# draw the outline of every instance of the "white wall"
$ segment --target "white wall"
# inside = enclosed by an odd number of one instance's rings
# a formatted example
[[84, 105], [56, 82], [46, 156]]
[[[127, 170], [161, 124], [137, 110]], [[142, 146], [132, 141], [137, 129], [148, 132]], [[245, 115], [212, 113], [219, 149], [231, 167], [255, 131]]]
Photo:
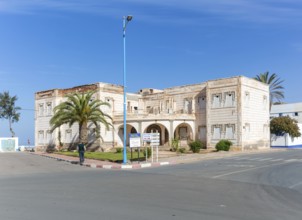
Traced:
[[[295, 138], [291, 138], [288, 134], [286, 134], [282, 136], [277, 136], [272, 134], [271, 137], [271, 146], [274, 147], [294, 148], [302, 148], [302, 137]], [[300, 123], [298, 125], [301, 133], [302, 130], [302, 124]]]
[[13, 152], [17, 150], [18, 146], [18, 139], [17, 137], [5, 138], [7, 137], [4, 137], [0, 138], [0, 152]]

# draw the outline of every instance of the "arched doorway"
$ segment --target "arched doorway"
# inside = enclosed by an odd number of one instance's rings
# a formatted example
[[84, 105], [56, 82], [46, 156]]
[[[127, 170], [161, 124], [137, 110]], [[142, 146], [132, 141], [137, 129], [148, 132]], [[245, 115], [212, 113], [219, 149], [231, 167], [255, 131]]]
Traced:
[[189, 142], [193, 140], [193, 131], [190, 125], [186, 123], [181, 123], [183, 124], [178, 125], [175, 130], [174, 133], [174, 138], [180, 140], [180, 145], [183, 146], [187, 146]]
[[168, 130], [165, 128], [166, 127], [160, 124], [152, 124], [150, 125], [146, 128], [144, 133], [159, 133], [160, 135], [160, 145], [167, 145], [168, 147], [169, 143], [169, 135]]
[[[127, 141], [126, 139], [126, 146], [129, 146], [129, 133], [137, 133], [137, 130], [131, 125], [127, 124], [126, 137]], [[120, 141], [123, 145], [124, 137], [124, 129], [123, 125], [119, 128], [118, 133], [118, 135], [120, 139]]]

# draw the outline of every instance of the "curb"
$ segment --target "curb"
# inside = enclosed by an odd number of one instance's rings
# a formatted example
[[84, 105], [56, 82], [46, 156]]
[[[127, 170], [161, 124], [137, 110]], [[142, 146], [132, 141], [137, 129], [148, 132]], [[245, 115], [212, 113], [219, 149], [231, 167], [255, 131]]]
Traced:
[[[121, 164], [105, 164], [99, 165], [101, 164], [88, 163], [84, 163], [83, 166], [93, 168], [112, 169], [118, 169], [123, 170], [136, 169], [153, 167], [164, 166], [172, 164], [171, 162], [157, 162], [155, 163], [151, 163], [133, 164], [125, 164], [127, 165]], [[31, 154], [48, 158], [52, 159], [56, 159], [58, 161], [62, 161], [67, 162], [73, 164], [79, 164], [79, 161], [77, 160], [73, 160], [60, 158], [53, 156], [45, 155], [41, 154], [37, 154], [31, 153]]]
[[147, 163], [141, 164], [123, 165], [105, 165], [89, 164], [85, 164], [84, 162], [84, 166], [92, 168], [96, 168], [111, 169], [134, 169], [145, 168], [152, 167], [163, 166], [171, 164], [170, 162], [160, 162], [156, 163]]

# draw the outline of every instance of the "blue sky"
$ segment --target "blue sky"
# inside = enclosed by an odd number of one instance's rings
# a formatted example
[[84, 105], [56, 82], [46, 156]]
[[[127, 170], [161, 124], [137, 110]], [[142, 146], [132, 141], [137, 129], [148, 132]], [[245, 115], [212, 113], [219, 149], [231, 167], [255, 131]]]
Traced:
[[[9, 91], [11, 95], [18, 95], [17, 105], [22, 108], [20, 121], [13, 126], [21, 144], [27, 143], [27, 139], [34, 140], [34, 112], [29, 109], [34, 109], [34, 92], [56, 88], [64, 88], [98, 82], [106, 82], [123, 85], [123, 61], [122, 16], [130, 14], [134, 16], [127, 28], [127, 79], [128, 91], [135, 92], [142, 88], [156, 88], [160, 89], [180, 85], [191, 84], [214, 79], [242, 75], [249, 77], [268, 71], [276, 74], [285, 81], [285, 102], [301, 102], [299, 90], [302, 80], [302, 2], [297, 0], [165, 0], [24, 0], [0, 0], [0, 92]], [[0, 120], [0, 136], [10, 136], [7, 120]]]

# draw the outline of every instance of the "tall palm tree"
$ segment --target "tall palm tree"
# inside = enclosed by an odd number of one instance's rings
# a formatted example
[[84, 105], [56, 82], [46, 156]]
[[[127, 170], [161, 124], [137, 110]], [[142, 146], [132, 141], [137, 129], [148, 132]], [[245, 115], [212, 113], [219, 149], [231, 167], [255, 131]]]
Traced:
[[88, 123], [92, 123], [98, 128], [100, 123], [105, 125], [108, 130], [112, 124], [106, 120], [112, 120], [112, 118], [101, 110], [101, 106], [110, 106], [109, 103], [103, 102], [100, 100], [92, 100], [92, 96], [93, 96], [95, 92], [91, 91], [86, 93], [80, 93], [70, 94], [66, 96], [67, 100], [61, 103], [54, 108], [54, 114], [50, 121], [51, 131], [53, 131], [57, 128], [64, 124], [68, 124], [70, 128], [74, 123], [79, 123], [79, 142], [88, 143]]
[[270, 109], [273, 104], [275, 99], [279, 102], [284, 98], [284, 94], [283, 89], [285, 88], [281, 85], [284, 81], [285, 80], [281, 80], [274, 72], [272, 75], [269, 75], [269, 72], [265, 72], [256, 76], [257, 77], [253, 78], [261, 82], [265, 83], [269, 85], [270, 99]]
[[20, 117], [20, 113], [18, 111], [22, 108], [15, 106], [15, 104], [18, 98], [15, 96], [12, 97], [10, 96], [8, 91], [5, 91], [7, 92], [0, 93], [0, 118], [3, 118], [8, 119], [9, 123], [9, 128], [13, 138], [15, 135], [15, 133], [12, 128], [12, 124], [15, 122], [18, 122]]

